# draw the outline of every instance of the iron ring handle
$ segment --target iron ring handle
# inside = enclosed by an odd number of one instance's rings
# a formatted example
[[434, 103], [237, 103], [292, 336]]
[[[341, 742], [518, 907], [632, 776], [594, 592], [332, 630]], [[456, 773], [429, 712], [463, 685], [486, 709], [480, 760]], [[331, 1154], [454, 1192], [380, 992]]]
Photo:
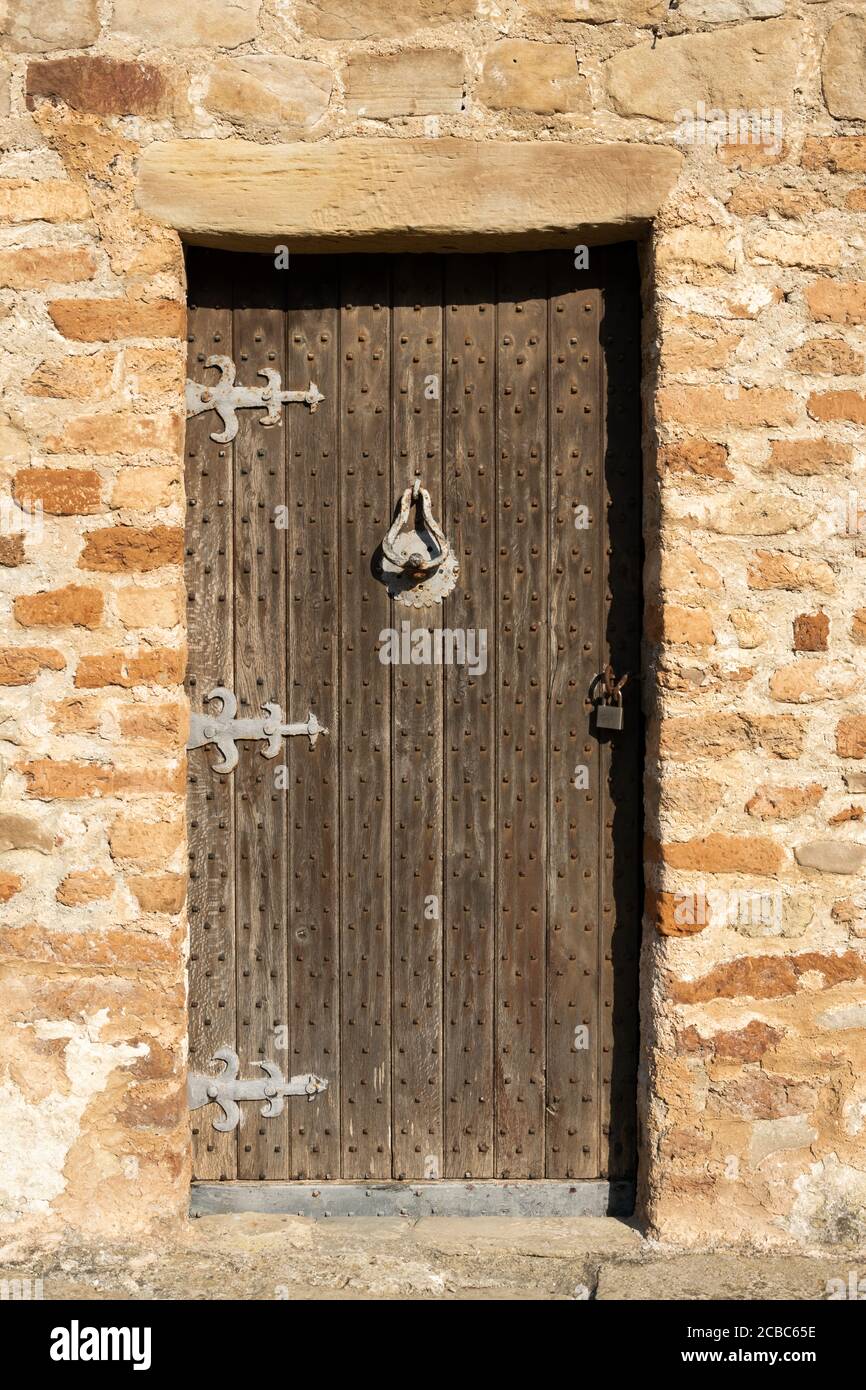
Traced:
[[[432, 514], [432, 504], [429, 494], [417, 478], [403, 493], [398, 515], [383, 541], [382, 548], [385, 555], [398, 570], [411, 568], [414, 573], [427, 571], [440, 565], [449, 555], [449, 546], [441, 529]], [[420, 500], [421, 515], [425, 517], [427, 526], [438, 547], [438, 553], [426, 557], [419, 553], [404, 559], [393, 545], [407, 519], [411, 504]]]
[[[432, 514], [432, 503], [429, 493], [416, 478], [413, 484], [406, 488], [402, 495], [398, 514], [382, 542], [382, 550], [387, 559], [399, 570], [409, 570], [416, 575], [439, 567], [450, 553], [450, 547], [441, 528]], [[405, 558], [395, 549], [395, 542], [408, 518], [409, 510], [413, 502], [420, 503], [420, 512], [438, 548], [439, 552], [425, 557], [422, 553], [415, 553]]]

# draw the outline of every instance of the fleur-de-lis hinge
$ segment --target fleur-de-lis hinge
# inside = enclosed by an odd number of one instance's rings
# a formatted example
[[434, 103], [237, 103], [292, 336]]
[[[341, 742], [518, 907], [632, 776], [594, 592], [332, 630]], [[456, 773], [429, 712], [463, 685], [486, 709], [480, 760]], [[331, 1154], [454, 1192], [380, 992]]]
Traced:
[[192, 1072], [188, 1073], [188, 1107], [192, 1112], [212, 1103], [222, 1110], [222, 1117], [213, 1118], [212, 1127], [219, 1132], [229, 1132], [236, 1128], [240, 1119], [239, 1101], [264, 1101], [259, 1113], [266, 1119], [276, 1117], [284, 1111], [284, 1097], [303, 1096], [311, 1100], [328, 1088], [327, 1080], [311, 1073], [285, 1078], [279, 1065], [268, 1059], [260, 1060], [258, 1064], [265, 1076], [247, 1080], [239, 1079], [239, 1054], [226, 1045], [215, 1052], [212, 1061], [223, 1062], [223, 1072], [217, 1076]]
[[287, 403], [304, 403], [314, 412], [324, 397], [314, 382], [310, 382], [306, 391], [282, 391], [280, 372], [269, 368], [262, 369], [256, 374], [266, 378], [267, 385], [263, 387], [246, 387], [235, 384], [236, 366], [228, 356], [216, 355], [207, 358], [204, 366], [219, 368], [219, 380], [211, 386], [187, 379], [185, 397], [187, 419], [214, 410], [223, 422], [223, 431], [210, 433], [210, 437], [214, 442], [229, 443], [236, 437], [238, 430], [237, 409], [262, 408], [266, 413], [260, 420], [261, 425], [270, 426], [281, 424], [281, 406]]
[[217, 699], [221, 701], [220, 713], [215, 715], [194, 712], [190, 713], [190, 729], [186, 748], [191, 751], [213, 743], [219, 750], [223, 758], [211, 766], [213, 771], [222, 774], [230, 772], [236, 767], [239, 759], [237, 741], [260, 740], [266, 742], [261, 755], [273, 759], [280, 751], [284, 737], [307, 735], [313, 748], [319, 735], [326, 735], [328, 731], [310, 710], [306, 720], [293, 723], [283, 723], [281, 705], [271, 702], [263, 704], [265, 717], [237, 719], [237, 699], [233, 692], [223, 687], [215, 687], [205, 698], [206, 702]]

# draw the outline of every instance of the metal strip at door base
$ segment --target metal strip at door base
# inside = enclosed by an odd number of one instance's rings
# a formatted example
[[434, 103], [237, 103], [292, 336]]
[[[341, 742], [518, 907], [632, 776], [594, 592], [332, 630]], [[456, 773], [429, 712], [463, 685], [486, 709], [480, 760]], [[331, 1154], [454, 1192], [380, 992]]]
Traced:
[[634, 1184], [630, 1182], [541, 1180], [464, 1182], [447, 1180], [434, 1182], [328, 1182], [200, 1182], [192, 1184], [190, 1216], [247, 1212], [304, 1216], [316, 1219], [356, 1217], [398, 1217], [417, 1218], [433, 1216], [466, 1217], [629, 1217], [634, 1210]]

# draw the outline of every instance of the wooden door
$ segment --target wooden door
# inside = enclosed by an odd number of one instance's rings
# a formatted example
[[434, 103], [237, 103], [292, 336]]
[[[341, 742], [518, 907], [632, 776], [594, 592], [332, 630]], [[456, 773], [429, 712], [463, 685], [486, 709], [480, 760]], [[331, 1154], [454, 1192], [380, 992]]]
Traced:
[[[258, 1103], [242, 1102], [236, 1130], [216, 1132], [212, 1105], [193, 1114], [195, 1176], [205, 1179], [629, 1178], [635, 1166], [636, 982], [641, 906], [641, 568], [638, 283], [633, 247], [593, 248], [588, 271], [576, 269], [571, 252], [493, 255], [296, 257], [282, 270], [270, 258], [193, 249], [189, 254], [189, 378], [213, 383], [212, 354], [232, 359], [240, 386], [264, 386], [263, 369], [279, 372], [284, 391], [319, 387], [321, 404], [284, 403], [279, 425], [262, 425], [263, 409], [240, 408], [235, 439], [214, 441], [223, 424], [211, 409], [187, 422], [189, 693], [194, 712], [217, 685], [236, 693], [239, 718], [256, 718], [270, 701], [292, 722], [313, 711], [329, 732], [315, 741], [288, 735], [274, 759], [256, 742], [240, 743], [236, 769], [219, 775], [212, 745], [189, 752], [190, 1069], [205, 1072], [219, 1047], [238, 1051], [241, 1078], [261, 1077], [260, 1061], [327, 1079], [327, 1090], [264, 1119]], [[391, 598], [379, 570], [382, 542], [404, 487], [420, 478], [460, 566], [456, 586], [443, 602], [410, 608]], [[621, 733], [596, 728], [598, 677], [606, 665], [629, 674]], [[464, 634], [464, 661], [429, 661], [415, 632]]]

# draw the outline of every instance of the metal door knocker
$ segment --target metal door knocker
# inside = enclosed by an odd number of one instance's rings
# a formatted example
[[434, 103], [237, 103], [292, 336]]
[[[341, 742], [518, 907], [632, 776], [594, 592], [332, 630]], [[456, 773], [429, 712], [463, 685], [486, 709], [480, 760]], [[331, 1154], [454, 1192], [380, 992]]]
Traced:
[[602, 700], [596, 707], [596, 728], [618, 731], [623, 730], [623, 714], [622, 691], [630, 677], [628, 671], [617, 681], [612, 668], [608, 663], [598, 680], [602, 684]]
[[[403, 493], [392, 524], [382, 542], [381, 575], [392, 598], [408, 607], [424, 608], [442, 601], [456, 586], [459, 567], [441, 527], [434, 517], [429, 493], [417, 478]], [[410, 509], [414, 505], [416, 513], [414, 528], [403, 530], [407, 523]]]

